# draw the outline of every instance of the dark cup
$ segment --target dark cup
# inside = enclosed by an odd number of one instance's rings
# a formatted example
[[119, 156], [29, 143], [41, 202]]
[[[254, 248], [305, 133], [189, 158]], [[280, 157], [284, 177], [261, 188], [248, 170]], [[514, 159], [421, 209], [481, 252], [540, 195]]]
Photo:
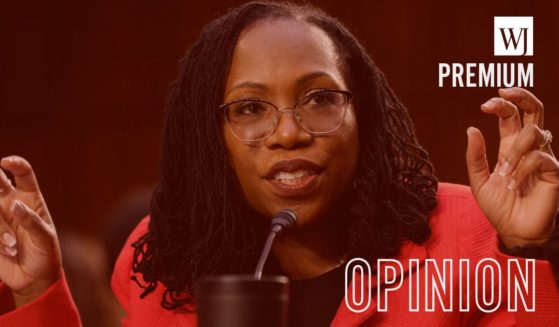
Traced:
[[251, 275], [224, 275], [206, 278], [196, 284], [196, 297], [198, 320], [198, 326], [203, 327], [260, 327], [264, 326], [275, 327], [288, 327], [289, 279], [283, 276], [262, 276], [262, 280], [257, 280]]

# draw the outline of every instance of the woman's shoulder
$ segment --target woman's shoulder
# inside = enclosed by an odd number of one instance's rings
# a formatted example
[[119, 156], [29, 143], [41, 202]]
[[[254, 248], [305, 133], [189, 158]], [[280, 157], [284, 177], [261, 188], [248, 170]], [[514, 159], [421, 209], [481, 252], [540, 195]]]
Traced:
[[150, 217], [151, 216], [147, 215], [138, 223], [131, 233], [126, 242], [126, 243], [130, 243], [130, 244], [134, 242], [140, 237], [144, 235], [148, 230], [148, 226], [150, 221]]
[[141, 288], [133, 282], [131, 278], [133, 274], [132, 267], [134, 262], [135, 250], [133, 243], [135, 242], [147, 233], [150, 217], [146, 216], [135, 227], [128, 237], [115, 264], [112, 276], [111, 283], [112, 288], [115, 295], [122, 306], [127, 312], [133, 307], [133, 301], [137, 298], [141, 292]]
[[[114, 267], [111, 284], [114, 292], [117, 297], [122, 303], [122, 299], [130, 295], [130, 289], [129, 287], [130, 277], [132, 273], [132, 267], [134, 260], [134, 256], [135, 248], [131, 245], [147, 233], [150, 219], [149, 214], [139, 222], [130, 234], [122, 248]], [[123, 303], [124, 306], [127, 303]]]
[[440, 220], [439, 224], [456, 223], [464, 223], [469, 224], [477, 222], [483, 222], [487, 220], [476, 202], [469, 186], [449, 183], [439, 183], [437, 193], [437, 206], [431, 215], [431, 219], [436, 221]]
[[439, 183], [437, 194], [437, 207], [432, 213], [430, 219], [430, 223], [432, 235], [428, 243], [431, 247], [440, 248], [455, 248], [460, 252], [469, 252], [474, 253], [481, 252], [477, 255], [485, 254], [496, 245], [496, 232], [487, 219], [479, 207], [473, 195], [469, 186], [447, 183]]
[[150, 216], [148, 215], [141, 220], [134, 228], [128, 237], [123, 247], [122, 248], [114, 267], [113, 275], [113, 279], [118, 272], [123, 271], [129, 272], [131, 271], [135, 249], [132, 244], [138, 240], [144, 235], [148, 232], [148, 227], [150, 219]]
[[476, 218], [483, 217], [483, 214], [474, 198], [469, 186], [449, 183], [439, 183], [437, 193], [437, 206], [432, 215], [449, 215], [453, 216], [467, 214], [468, 217]]
[[111, 282], [114, 293], [126, 313], [122, 323], [127, 326], [138, 326], [142, 325], [157, 326], [194, 326], [196, 323], [195, 315], [191, 314], [180, 314], [176, 312], [163, 309], [161, 305], [161, 301], [164, 291], [164, 287], [162, 283], [157, 283], [155, 289], [144, 297], [142, 295], [145, 289], [139, 284], [146, 284], [141, 273], [134, 273], [133, 268], [135, 260], [136, 248], [132, 245], [148, 232], [150, 217], [146, 215], [138, 224], [131, 233], [123, 247], [115, 265]]
[[466, 185], [457, 184], [444, 182], [439, 182], [438, 184], [437, 197], [442, 198], [447, 198], [451, 197], [468, 199], [473, 198], [470, 187]]

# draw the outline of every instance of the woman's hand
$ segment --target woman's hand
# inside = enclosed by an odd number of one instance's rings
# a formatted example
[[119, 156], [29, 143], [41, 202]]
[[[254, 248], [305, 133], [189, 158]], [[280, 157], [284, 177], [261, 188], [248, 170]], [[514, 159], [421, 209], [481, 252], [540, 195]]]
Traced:
[[[472, 127], [468, 129], [468, 146], [466, 158], [471, 188], [476, 201], [497, 231], [504, 244], [510, 248], [514, 246], [541, 245], [549, 239], [555, 228], [555, 220], [559, 207], [559, 163], [554, 156], [543, 129], [543, 105], [532, 93], [521, 88], [499, 89], [500, 97], [492, 98], [481, 106], [482, 111], [499, 117], [500, 142], [497, 165], [493, 172], [490, 172], [486, 158], [483, 134], [477, 129]], [[518, 109], [523, 111], [522, 121]]]
[[16, 308], [32, 301], [39, 296], [58, 279], [61, 272], [61, 258], [56, 231], [30, 164], [24, 158], [12, 156], [0, 160], [0, 167], [14, 175], [16, 186], [12, 185], [10, 181], [2, 170], [0, 170], [0, 239], [1, 243], [0, 252], [0, 278], [12, 291]]

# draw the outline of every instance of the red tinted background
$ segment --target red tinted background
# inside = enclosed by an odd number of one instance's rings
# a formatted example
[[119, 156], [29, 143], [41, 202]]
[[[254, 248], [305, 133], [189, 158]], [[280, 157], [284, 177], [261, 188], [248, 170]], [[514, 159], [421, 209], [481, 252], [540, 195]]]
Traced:
[[[69, 228], [94, 236], [101, 234], [110, 211], [133, 188], [156, 183], [160, 136], [166, 90], [176, 74], [177, 62], [205, 24], [241, 1], [216, 2], [125, 0], [119, 1], [4, 2], [0, 7], [0, 156], [17, 153], [29, 159], [33, 165], [58, 228]], [[559, 118], [555, 87], [559, 86], [559, 30], [557, 2], [492, 1], [464, 2], [442, 1], [438, 2], [408, 1], [311, 1], [345, 22], [364, 44], [414, 118], [419, 139], [428, 150], [441, 180], [467, 184], [464, 156], [466, 145], [466, 128], [471, 125], [481, 128], [486, 137], [491, 165], [495, 163], [498, 140], [497, 119], [480, 113], [479, 105], [498, 91], [492, 88], [438, 88], [438, 62], [535, 62], [534, 93], [545, 103], [547, 128], [559, 136]], [[534, 56], [526, 58], [493, 57], [493, 16], [534, 16]]]

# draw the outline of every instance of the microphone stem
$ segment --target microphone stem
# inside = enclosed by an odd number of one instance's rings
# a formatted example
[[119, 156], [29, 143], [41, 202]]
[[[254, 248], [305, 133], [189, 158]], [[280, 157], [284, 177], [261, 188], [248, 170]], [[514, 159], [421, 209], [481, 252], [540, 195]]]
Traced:
[[257, 265], [254, 275], [254, 276], [256, 280], [260, 280], [262, 276], [263, 269], [268, 257], [273, 242], [276, 236], [283, 228], [281, 225], [278, 224], [273, 226], [270, 232], [266, 241], [265, 246], [262, 253]]

